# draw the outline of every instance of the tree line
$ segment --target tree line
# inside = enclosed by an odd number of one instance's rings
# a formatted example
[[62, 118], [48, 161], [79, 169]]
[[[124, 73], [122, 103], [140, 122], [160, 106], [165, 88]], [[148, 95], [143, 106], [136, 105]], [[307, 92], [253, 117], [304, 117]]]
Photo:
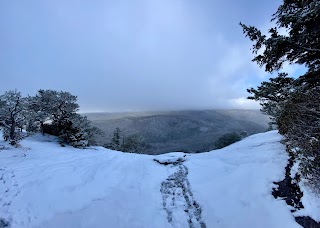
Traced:
[[136, 153], [137, 152], [142, 153], [147, 151], [151, 149], [152, 147], [151, 145], [147, 143], [143, 137], [137, 134], [133, 134], [131, 135], [125, 136], [120, 129], [118, 127], [114, 130], [111, 142], [104, 145], [102, 145], [106, 148], [119, 151], [128, 152], [132, 152]]
[[[252, 95], [247, 98], [260, 102], [263, 112], [271, 116], [271, 125], [276, 126], [284, 137], [287, 148], [291, 157], [299, 163], [300, 169], [300, 174], [314, 186], [320, 190], [320, 22], [320, 1], [316, 0], [284, 0], [272, 17], [272, 21], [276, 22], [276, 26], [269, 29], [268, 35], [264, 35], [260, 30], [253, 26], [248, 26], [244, 24], [240, 23], [243, 29], [244, 34], [254, 43], [252, 50], [255, 56], [253, 61], [262, 67], [268, 72], [275, 72], [280, 70], [284, 63], [303, 65], [307, 70], [306, 74], [296, 77], [291, 77], [286, 73], [278, 73], [278, 76], [262, 83], [258, 88], [251, 88], [247, 91]], [[280, 29], [285, 30], [286, 34], [279, 33]]]
[[79, 106], [77, 103], [77, 97], [67, 92], [51, 90], [39, 90], [35, 96], [31, 96], [23, 97], [19, 91], [10, 90], [0, 96], [0, 125], [3, 130], [3, 136], [4, 140], [9, 141], [11, 145], [15, 145], [23, 138], [35, 132], [47, 133], [58, 137], [61, 143], [65, 143], [78, 148], [83, 148], [91, 145], [95, 145], [94, 135], [101, 134], [101, 131], [97, 128], [90, 125], [90, 121], [85, 117], [77, 113]]

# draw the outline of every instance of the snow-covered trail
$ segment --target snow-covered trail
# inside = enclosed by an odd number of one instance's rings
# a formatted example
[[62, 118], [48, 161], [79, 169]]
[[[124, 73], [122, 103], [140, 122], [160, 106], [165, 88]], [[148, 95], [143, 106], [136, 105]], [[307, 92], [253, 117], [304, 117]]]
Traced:
[[[281, 180], [284, 176], [284, 169], [287, 157], [282, 146], [279, 142], [281, 138], [275, 131], [262, 134], [255, 135], [224, 149], [201, 154], [170, 153], [156, 156], [122, 153], [98, 147], [84, 150], [75, 149], [70, 147], [62, 147], [49, 137], [35, 136], [21, 142], [21, 148], [5, 150], [0, 150], [0, 219], [10, 222], [11, 227], [99, 227], [140, 227], [202, 227], [240, 227], [299, 227], [290, 212], [290, 208], [282, 201], [274, 199], [271, 194], [273, 182]], [[182, 163], [163, 165], [158, 163], [154, 159], [169, 163], [183, 157]], [[172, 220], [168, 219], [168, 211], [172, 212]], [[165, 185], [172, 186], [165, 192]], [[5, 143], [0, 140], [0, 145]]]

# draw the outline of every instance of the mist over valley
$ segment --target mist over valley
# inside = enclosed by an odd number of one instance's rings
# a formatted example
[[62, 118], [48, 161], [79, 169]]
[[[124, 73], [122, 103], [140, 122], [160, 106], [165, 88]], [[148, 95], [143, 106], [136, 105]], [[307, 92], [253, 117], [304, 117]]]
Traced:
[[116, 128], [120, 128], [122, 138], [132, 135], [140, 135], [150, 147], [139, 153], [156, 154], [179, 151], [188, 152], [202, 152], [217, 149], [216, 143], [219, 138], [226, 134], [235, 132], [240, 135], [247, 136], [257, 133], [266, 131], [268, 125], [269, 117], [263, 114], [258, 110], [224, 109], [216, 109], [216, 110], [184, 111], [150, 112], [135, 112], [113, 113], [86, 113], [85, 115], [92, 121], [92, 125], [96, 126], [104, 132], [104, 135], [99, 135], [96, 139], [99, 145], [104, 145], [109, 144], [113, 136], [113, 133]]

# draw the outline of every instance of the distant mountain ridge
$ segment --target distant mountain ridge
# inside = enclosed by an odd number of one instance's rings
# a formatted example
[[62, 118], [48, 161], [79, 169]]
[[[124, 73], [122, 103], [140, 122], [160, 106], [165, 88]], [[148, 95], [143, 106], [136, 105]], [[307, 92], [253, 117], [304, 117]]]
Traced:
[[215, 149], [215, 141], [224, 134], [232, 132], [245, 132], [249, 135], [265, 131], [267, 129], [269, 120], [268, 116], [264, 115], [258, 110], [212, 110], [190, 111], [147, 112], [107, 113], [86, 113], [88, 119], [92, 121], [93, 125], [98, 127], [105, 132], [105, 136], [96, 139], [101, 145], [110, 142], [113, 132], [116, 127], [120, 128], [125, 136], [133, 134], [137, 134], [145, 138], [146, 142], [150, 144], [153, 148], [146, 152], [149, 154], [158, 154], [173, 151], [181, 151], [198, 152], [209, 151]]

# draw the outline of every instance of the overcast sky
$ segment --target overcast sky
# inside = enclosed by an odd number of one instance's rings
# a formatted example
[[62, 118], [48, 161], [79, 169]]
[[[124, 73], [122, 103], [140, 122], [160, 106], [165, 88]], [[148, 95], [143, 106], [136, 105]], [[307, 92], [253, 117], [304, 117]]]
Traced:
[[[256, 86], [271, 76], [251, 62], [251, 43], [242, 33], [239, 22], [257, 26], [262, 29], [267, 29], [270, 25], [269, 21], [279, 4], [279, 0], [266, 1], [250, 0], [99, 0], [92, 1], [83, 0], [16, 0], [0, 1], [0, 93], [12, 89], [17, 89], [25, 95], [34, 95], [38, 89], [50, 89], [68, 91], [77, 96], [82, 111], [119, 111], [166, 110], [225, 108], [258, 108], [257, 104], [245, 100], [247, 94], [246, 89], [251, 86]], [[290, 73], [294, 73], [296, 69], [292, 67], [286, 67]]]

